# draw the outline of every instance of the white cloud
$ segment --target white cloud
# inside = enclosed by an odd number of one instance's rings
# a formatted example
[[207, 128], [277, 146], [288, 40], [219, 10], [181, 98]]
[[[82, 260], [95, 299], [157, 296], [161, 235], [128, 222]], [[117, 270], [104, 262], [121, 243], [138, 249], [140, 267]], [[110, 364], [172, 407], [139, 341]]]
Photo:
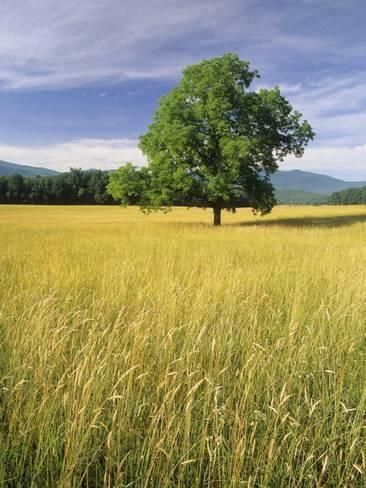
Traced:
[[0, 145], [0, 149], [1, 159], [12, 162], [50, 168], [60, 171], [66, 171], [71, 167], [80, 167], [84, 169], [103, 169], [107, 170], [117, 168], [126, 162], [131, 162], [140, 165], [145, 165], [146, 160], [137, 146], [137, 141], [130, 139], [82, 139], [73, 141], [55, 144], [40, 146], [20, 146]]
[[[366, 71], [359, 71], [351, 76], [340, 75], [335, 78], [326, 76], [317, 80], [310, 80], [306, 81], [299, 86], [297, 90], [292, 90], [292, 95], [290, 95], [292, 86], [287, 92], [290, 96], [292, 101], [303, 110], [307, 112], [307, 115], [317, 118], [338, 111], [344, 111], [349, 112], [360, 109], [366, 103], [366, 95], [365, 91], [366, 75]], [[286, 86], [284, 90], [286, 93]]]
[[310, 147], [306, 150], [304, 156], [300, 159], [293, 157], [289, 157], [280, 165], [280, 169], [284, 170], [301, 169], [305, 171], [312, 171], [330, 175], [348, 180], [366, 180], [366, 144], [353, 147], [341, 146]]
[[[283, 91], [286, 97], [289, 98], [294, 107], [302, 113], [312, 126], [316, 133], [315, 144], [320, 145], [327, 149], [332, 147], [347, 148], [362, 146], [365, 141], [366, 109], [366, 94], [365, 90], [366, 78], [366, 71], [360, 71], [351, 75], [334, 77], [325, 76], [315, 80], [305, 80], [298, 86], [284, 86]], [[310, 151], [320, 150], [315, 148]]]
[[287, 95], [287, 94], [298, 93], [302, 88], [302, 87], [301, 83], [292, 84], [286, 83], [281, 83], [279, 87], [281, 91], [282, 92]]
[[[36, 146], [13, 146], [0, 144], [0, 151], [1, 159], [17, 163], [46, 167], [60, 171], [66, 171], [71, 167], [91, 168], [108, 170], [117, 168], [127, 162], [131, 162], [137, 165], [146, 165], [146, 159], [137, 146], [138, 141], [134, 139], [82, 139], [55, 144]], [[306, 150], [304, 155], [301, 159], [290, 157], [280, 165], [280, 169], [286, 170], [297, 169], [327, 174], [346, 179], [366, 179], [366, 144], [353, 147], [311, 147]]]

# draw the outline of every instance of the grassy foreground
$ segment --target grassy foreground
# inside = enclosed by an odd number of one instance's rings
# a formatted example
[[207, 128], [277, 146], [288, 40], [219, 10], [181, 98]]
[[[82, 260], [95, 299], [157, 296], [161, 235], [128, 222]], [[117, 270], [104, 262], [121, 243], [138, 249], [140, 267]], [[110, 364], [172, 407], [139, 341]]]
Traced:
[[40, 207], [0, 206], [0, 486], [49, 487], [199, 487], [366, 486], [366, 207], [280, 207], [264, 220], [243, 209], [235, 215], [223, 214], [224, 227], [213, 229], [211, 211], [176, 209], [170, 214], [145, 216], [136, 209], [97, 207]]

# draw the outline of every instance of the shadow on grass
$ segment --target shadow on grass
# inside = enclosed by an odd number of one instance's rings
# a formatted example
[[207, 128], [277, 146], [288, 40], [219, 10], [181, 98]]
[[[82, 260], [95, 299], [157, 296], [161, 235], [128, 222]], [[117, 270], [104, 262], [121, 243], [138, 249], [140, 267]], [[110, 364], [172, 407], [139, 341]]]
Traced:
[[254, 226], [267, 227], [279, 226], [288, 227], [324, 227], [328, 228], [348, 226], [359, 223], [366, 223], [366, 212], [365, 214], [328, 216], [313, 217], [311, 216], [287, 218], [280, 218], [273, 220], [257, 219], [254, 221], [233, 223], [225, 225], [231, 226], [250, 227]]

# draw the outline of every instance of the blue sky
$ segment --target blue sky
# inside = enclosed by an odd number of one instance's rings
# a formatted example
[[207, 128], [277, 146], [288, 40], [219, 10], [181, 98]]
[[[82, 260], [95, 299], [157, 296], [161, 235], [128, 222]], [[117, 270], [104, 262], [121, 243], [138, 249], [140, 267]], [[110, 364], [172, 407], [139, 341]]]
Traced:
[[144, 158], [137, 148], [137, 138], [147, 127], [158, 101], [179, 79], [182, 68], [201, 59], [235, 51], [262, 74], [257, 86], [280, 86], [283, 93], [313, 126], [318, 135], [301, 159], [290, 158], [280, 165], [282, 169], [299, 168], [350, 179], [366, 179], [366, 88], [365, 28], [366, 1], [361, 0], [224, 0], [91, 0], [1, 0], [0, 8], [0, 159], [64, 170], [71, 166], [113, 169], [128, 161], [143, 164]]

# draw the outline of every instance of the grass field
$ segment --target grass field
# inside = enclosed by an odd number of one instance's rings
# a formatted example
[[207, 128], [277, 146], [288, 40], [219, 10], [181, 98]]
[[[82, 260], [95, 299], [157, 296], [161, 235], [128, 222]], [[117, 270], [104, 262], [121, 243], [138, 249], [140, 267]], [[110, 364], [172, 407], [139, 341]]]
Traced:
[[366, 486], [366, 207], [278, 207], [269, 218], [253, 217], [248, 209], [234, 215], [224, 214], [222, 228], [211, 227], [211, 211], [178, 209], [169, 214], [142, 215], [137, 209], [112, 207], [42, 207], [0, 206], [0, 487], [243, 487]]

